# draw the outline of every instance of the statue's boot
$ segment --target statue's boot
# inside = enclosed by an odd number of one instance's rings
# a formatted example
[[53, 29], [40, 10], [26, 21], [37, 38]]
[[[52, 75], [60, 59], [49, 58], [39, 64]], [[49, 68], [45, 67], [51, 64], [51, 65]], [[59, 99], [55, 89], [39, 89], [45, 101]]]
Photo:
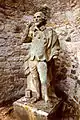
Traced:
[[42, 99], [41, 95], [38, 94], [37, 96], [32, 98], [31, 103], [36, 103], [36, 102], [41, 100]]

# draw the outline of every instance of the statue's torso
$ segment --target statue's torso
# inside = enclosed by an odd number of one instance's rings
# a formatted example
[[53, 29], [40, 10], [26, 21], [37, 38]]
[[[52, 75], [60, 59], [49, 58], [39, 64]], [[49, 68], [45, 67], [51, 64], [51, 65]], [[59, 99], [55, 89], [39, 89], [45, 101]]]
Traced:
[[46, 60], [47, 61], [51, 60], [52, 57], [58, 56], [58, 53], [60, 48], [57, 34], [56, 33], [53, 29], [49, 27], [45, 27], [45, 26], [40, 29], [39, 29], [34, 26], [32, 26], [29, 31], [29, 38], [30, 36], [32, 40], [31, 45], [30, 53], [31, 57], [30, 59], [33, 60], [42, 61]]
[[41, 61], [46, 60], [46, 56], [47, 58], [46, 54], [47, 42], [47, 37], [45, 33], [46, 29], [46, 27], [43, 31], [39, 30], [34, 31], [30, 31], [31, 33], [29, 34], [32, 34], [32, 40], [30, 52], [31, 56], [31, 60], [35, 60], [34, 59]]

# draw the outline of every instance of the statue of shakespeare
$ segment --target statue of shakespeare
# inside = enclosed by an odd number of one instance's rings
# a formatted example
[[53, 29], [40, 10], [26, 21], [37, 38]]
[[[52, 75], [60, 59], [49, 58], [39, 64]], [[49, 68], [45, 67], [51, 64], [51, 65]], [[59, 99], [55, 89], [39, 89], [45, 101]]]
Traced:
[[47, 82], [48, 84], [48, 80], [49, 78], [51, 82], [53, 78], [54, 77], [52, 71], [53, 66], [53, 62], [52, 61], [58, 57], [60, 47], [58, 37], [55, 31], [50, 27], [46, 27], [47, 21], [46, 17], [43, 12], [39, 11], [41, 12], [37, 12], [34, 14], [33, 23], [28, 26], [28, 29], [26, 29], [23, 36], [22, 37], [22, 41], [27, 43], [30, 42], [31, 42], [30, 55], [29, 63], [29, 67], [32, 78], [32, 80], [36, 89], [37, 96], [35, 100], [33, 101], [35, 102], [42, 99], [43, 93], [42, 88], [44, 88], [44, 99], [46, 103], [49, 99], [48, 92]]

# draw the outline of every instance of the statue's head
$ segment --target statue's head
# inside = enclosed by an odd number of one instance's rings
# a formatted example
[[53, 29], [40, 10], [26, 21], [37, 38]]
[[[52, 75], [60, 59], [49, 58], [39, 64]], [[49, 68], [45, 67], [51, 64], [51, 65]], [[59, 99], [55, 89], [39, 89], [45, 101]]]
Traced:
[[40, 12], [36, 12], [34, 15], [34, 22], [36, 26], [40, 25], [44, 25], [46, 22], [46, 18], [44, 14], [45, 13]]

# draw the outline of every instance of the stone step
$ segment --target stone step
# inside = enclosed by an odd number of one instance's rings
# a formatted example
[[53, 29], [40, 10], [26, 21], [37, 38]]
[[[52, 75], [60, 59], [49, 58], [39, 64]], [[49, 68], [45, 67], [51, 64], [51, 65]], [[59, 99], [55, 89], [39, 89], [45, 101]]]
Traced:
[[18, 100], [13, 103], [15, 113], [18, 120], [58, 120], [55, 118], [56, 112], [57, 110], [62, 103], [62, 101], [56, 100], [57, 101], [54, 100], [53, 104], [49, 103], [46, 103], [42, 100], [39, 101], [33, 104], [30, 103], [30, 98], [29, 100], [25, 100], [25, 97], [22, 97], [22, 98]]

